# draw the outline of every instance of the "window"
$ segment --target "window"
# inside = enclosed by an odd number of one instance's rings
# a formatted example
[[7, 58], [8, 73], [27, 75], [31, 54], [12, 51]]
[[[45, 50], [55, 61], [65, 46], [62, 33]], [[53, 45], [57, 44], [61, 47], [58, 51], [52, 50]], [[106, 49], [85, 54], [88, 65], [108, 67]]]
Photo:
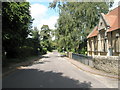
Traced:
[[119, 52], [119, 48], [120, 48], [119, 46], [120, 44], [118, 39], [120, 38], [116, 38], [115, 43], [115, 52]]
[[103, 23], [101, 21], [100, 25], [101, 27]]
[[94, 40], [94, 51], [97, 51], [98, 49], [98, 44], [97, 37], [95, 37]]

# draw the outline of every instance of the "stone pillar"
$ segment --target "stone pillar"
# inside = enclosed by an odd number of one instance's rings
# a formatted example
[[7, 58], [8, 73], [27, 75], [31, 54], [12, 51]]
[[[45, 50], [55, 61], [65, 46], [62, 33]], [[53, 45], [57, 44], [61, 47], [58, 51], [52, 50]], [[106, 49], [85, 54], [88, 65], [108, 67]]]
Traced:
[[69, 58], [73, 59], [72, 58], [72, 52], [69, 52]]

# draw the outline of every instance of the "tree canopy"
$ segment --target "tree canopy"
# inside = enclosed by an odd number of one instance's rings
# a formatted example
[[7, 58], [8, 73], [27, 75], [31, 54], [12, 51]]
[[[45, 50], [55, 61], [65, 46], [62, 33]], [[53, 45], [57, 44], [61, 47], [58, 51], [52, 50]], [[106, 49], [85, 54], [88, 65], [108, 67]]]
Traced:
[[2, 5], [2, 31], [3, 29], [2, 33], [3, 47], [5, 51], [6, 51], [8, 56], [16, 56], [12, 54], [16, 54], [16, 49], [24, 44], [25, 40], [27, 37], [30, 31], [32, 21], [32, 17], [31, 19], [29, 8], [30, 6], [28, 2], [3, 2]]
[[60, 3], [60, 1], [57, 5], [57, 2], [54, 1], [53, 3], [50, 3], [50, 7], [53, 8], [57, 7], [58, 5], [59, 11], [59, 18], [56, 26], [57, 26], [56, 34], [57, 40], [56, 40], [59, 45], [58, 48], [61, 52], [63, 50], [68, 51], [72, 51], [77, 53], [81, 53], [78, 51], [82, 50], [82, 46], [85, 50], [86, 48], [86, 37], [97, 24], [100, 16], [100, 13], [104, 13], [106, 14], [109, 10], [110, 3], [104, 2], [66, 2]]
[[53, 50], [52, 49], [52, 41], [51, 32], [51, 28], [50, 30], [48, 25], [43, 25], [41, 28], [40, 35], [41, 45], [49, 51]]

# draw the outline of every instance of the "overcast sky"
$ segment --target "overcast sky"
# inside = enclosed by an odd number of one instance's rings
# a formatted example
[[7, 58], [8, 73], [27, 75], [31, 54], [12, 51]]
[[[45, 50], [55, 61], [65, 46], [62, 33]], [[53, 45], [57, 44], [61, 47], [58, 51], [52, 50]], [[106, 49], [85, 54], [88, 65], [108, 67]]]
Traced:
[[[31, 12], [32, 18], [36, 19], [33, 21], [33, 27], [36, 26], [37, 26], [40, 31], [42, 25], [45, 24], [43, 25], [48, 25], [50, 29], [55, 29], [55, 27], [54, 26], [57, 21], [57, 20], [59, 17], [58, 11], [54, 9], [48, 8], [50, 2], [54, 1], [52, 0], [27, 0], [30, 2], [31, 6], [30, 10]], [[112, 8], [110, 9], [113, 9], [118, 6], [118, 3], [120, 0], [115, 0], [115, 3], [114, 3]]]

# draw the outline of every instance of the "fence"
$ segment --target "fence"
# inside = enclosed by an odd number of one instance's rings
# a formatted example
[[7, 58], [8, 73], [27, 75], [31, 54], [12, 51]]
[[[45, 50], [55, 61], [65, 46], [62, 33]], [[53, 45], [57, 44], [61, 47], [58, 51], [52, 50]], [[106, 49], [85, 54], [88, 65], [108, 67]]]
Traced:
[[87, 56], [79, 54], [74, 54], [76, 53], [69, 52], [68, 55], [69, 58], [76, 60], [82, 63], [91, 67], [93, 67], [97, 69], [105, 71], [111, 73], [117, 74], [118, 76], [118, 69], [120, 66], [120, 57], [118, 56]]
[[94, 67], [93, 62], [93, 58], [90, 56], [86, 56], [81, 54], [77, 54], [70, 52], [68, 53], [68, 57], [78, 61], [84, 64], [88, 65], [92, 67]]

